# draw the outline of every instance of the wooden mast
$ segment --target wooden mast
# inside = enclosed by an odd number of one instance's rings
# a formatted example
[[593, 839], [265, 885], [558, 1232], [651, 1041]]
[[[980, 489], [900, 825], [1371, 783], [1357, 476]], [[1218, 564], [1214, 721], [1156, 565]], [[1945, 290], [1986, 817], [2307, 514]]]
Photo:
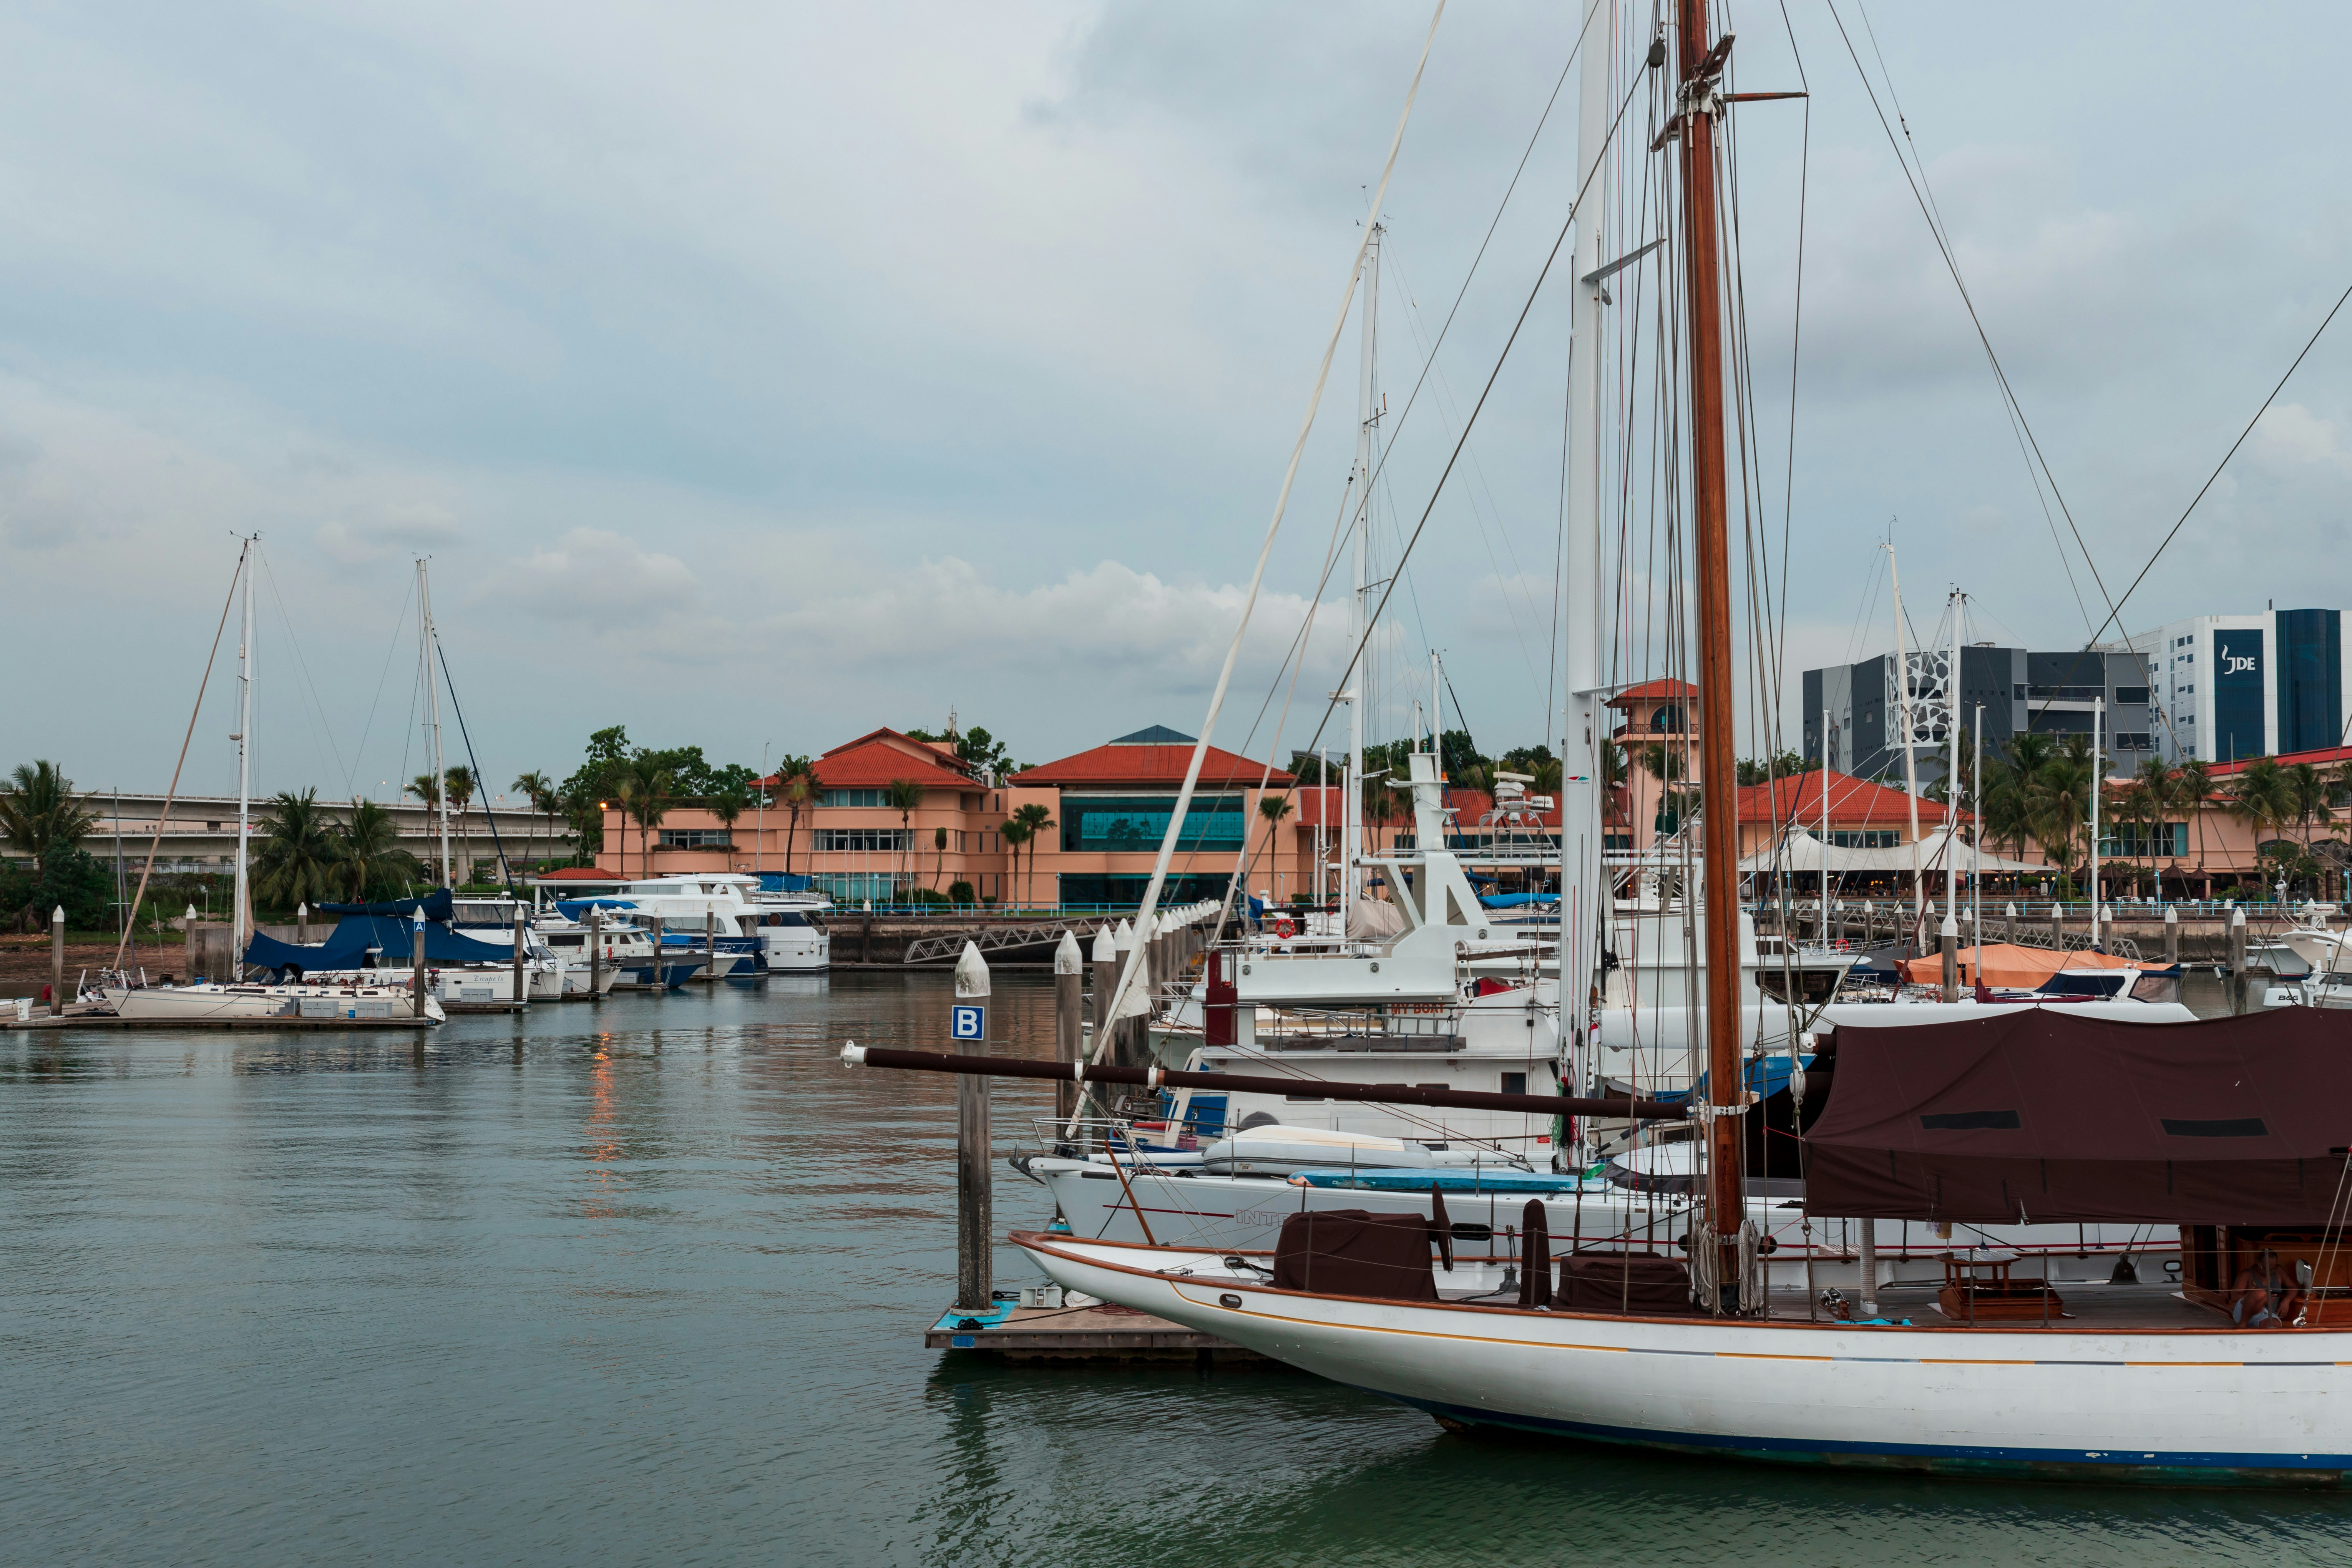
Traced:
[[1710, 1105], [1718, 1109], [1708, 1120], [1708, 1215], [1717, 1240], [1718, 1310], [1738, 1310], [1738, 1236], [1746, 1210], [1741, 1142], [1744, 1089], [1738, 1029], [1740, 966], [1730, 571], [1727, 534], [1722, 325], [1714, 130], [1721, 101], [1717, 84], [1732, 38], [1710, 41], [1706, 0], [1677, 0], [1677, 102], [1690, 363], [1690, 430], [1697, 606], [1704, 897], [1706, 1023]]

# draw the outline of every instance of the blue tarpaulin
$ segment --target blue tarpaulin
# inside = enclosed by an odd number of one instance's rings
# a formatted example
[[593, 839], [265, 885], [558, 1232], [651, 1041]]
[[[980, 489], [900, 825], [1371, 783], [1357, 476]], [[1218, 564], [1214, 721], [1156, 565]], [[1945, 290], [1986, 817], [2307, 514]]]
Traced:
[[757, 873], [762, 892], [777, 893], [804, 892], [813, 889], [814, 881], [811, 876], [783, 872], [763, 872]]
[[565, 918], [576, 922], [583, 922], [590, 910], [599, 909], [635, 911], [637, 906], [630, 900], [619, 898], [597, 898], [575, 900], [559, 900], [555, 907]]
[[[1786, 1053], [1749, 1059], [1745, 1073], [1747, 1089], [1766, 1098], [1788, 1089], [1790, 1073], [1790, 1064]], [[1684, 1103], [1693, 1093], [1704, 1099], [1709, 1079], [1703, 1074], [1692, 1090], [1654, 1093], [1648, 1097], [1666, 1103]], [[1809, 1068], [1813, 1058], [1805, 1057], [1801, 1064]]]
[[427, 921], [447, 921], [453, 917], [454, 899], [450, 889], [439, 889], [421, 898], [352, 904], [323, 903], [316, 906], [318, 913], [342, 916], [390, 917], [411, 920], [420, 905]]
[[[299, 968], [306, 972], [362, 969], [371, 949], [378, 950], [380, 967], [405, 967], [413, 957], [414, 921], [388, 917], [345, 916], [321, 943], [305, 945], [288, 943], [257, 931], [247, 952], [245, 963], [273, 969]], [[509, 963], [514, 956], [510, 947], [482, 942], [452, 931], [447, 925], [429, 921], [424, 926], [428, 963]]]
[[1479, 901], [1483, 907], [1493, 909], [1520, 908], [1534, 905], [1552, 905], [1558, 902], [1558, 895], [1550, 893], [1512, 893], [1503, 894], [1481, 895]]

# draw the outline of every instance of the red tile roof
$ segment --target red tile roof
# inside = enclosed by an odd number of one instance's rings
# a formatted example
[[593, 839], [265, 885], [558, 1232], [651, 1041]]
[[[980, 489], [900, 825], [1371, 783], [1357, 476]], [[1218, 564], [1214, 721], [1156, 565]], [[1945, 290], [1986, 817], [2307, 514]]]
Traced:
[[[1801, 826], [1822, 820], [1823, 774], [1817, 770], [1769, 784], [1745, 786], [1738, 789], [1738, 820], [1742, 823], [1795, 822]], [[1910, 798], [1901, 792], [1832, 771], [1827, 774], [1829, 821], [1834, 825], [1873, 824], [1885, 826], [1908, 826]], [[1943, 819], [1944, 807], [1923, 797], [1919, 800], [1922, 831]], [[1958, 814], [1960, 822], [1974, 820], [1965, 809]]]
[[535, 879], [541, 882], [557, 881], [584, 881], [605, 882], [625, 879], [615, 874], [593, 868], [561, 868], [537, 875]]
[[[1014, 776], [1011, 783], [1019, 787], [1090, 785], [1179, 786], [1190, 766], [1193, 751], [1192, 745], [1113, 744], [1100, 746], [1034, 768]], [[1285, 789], [1297, 783], [1294, 775], [1276, 768], [1268, 775], [1265, 763], [1244, 758], [1212, 745], [1204, 757], [1199, 784], [1216, 787], [1255, 786], [1264, 778], [1271, 788]]]
[[[2270, 759], [2282, 766], [2307, 763], [2324, 767], [2352, 760], [2352, 746], [2338, 746], [2278, 755]], [[2258, 758], [2245, 758], [2231, 762], [2210, 763], [2208, 768], [2209, 777], [2217, 778], [2234, 775]], [[2111, 782], [2120, 784], [2129, 781], [2119, 779]]]
[[1606, 705], [1614, 707], [1633, 702], [1670, 699], [1696, 701], [1700, 696], [1699, 689], [1691, 683], [1678, 679], [1667, 679], [1653, 680], [1631, 687], [1608, 699]]
[[[900, 736], [900, 745], [872, 739], [828, 751], [814, 762], [813, 771], [818, 786], [824, 789], [880, 788], [898, 779], [914, 780], [929, 789], [971, 791], [984, 787], [979, 780], [933, 756], [929, 760], [917, 752], [928, 752], [930, 749]], [[877, 731], [883, 735], [895, 735], [896, 731]]]

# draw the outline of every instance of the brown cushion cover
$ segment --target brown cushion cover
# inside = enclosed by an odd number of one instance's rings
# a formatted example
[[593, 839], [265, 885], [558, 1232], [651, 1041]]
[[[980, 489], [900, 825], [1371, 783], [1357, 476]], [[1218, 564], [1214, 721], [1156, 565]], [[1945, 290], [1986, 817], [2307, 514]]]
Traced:
[[1421, 1216], [1343, 1210], [1294, 1213], [1284, 1221], [1277, 1243], [1274, 1283], [1277, 1288], [1405, 1300], [1435, 1300], [1437, 1294], [1431, 1263], [1429, 1222]]
[[1598, 1313], [1626, 1313], [1648, 1316], [1683, 1314], [1693, 1311], [1686, 1264], [1681, 1260], [1654, 1254], [1574, 1254], [1561, 1260], [1563, 1277], [1560, 1305], [1570, 1311]]

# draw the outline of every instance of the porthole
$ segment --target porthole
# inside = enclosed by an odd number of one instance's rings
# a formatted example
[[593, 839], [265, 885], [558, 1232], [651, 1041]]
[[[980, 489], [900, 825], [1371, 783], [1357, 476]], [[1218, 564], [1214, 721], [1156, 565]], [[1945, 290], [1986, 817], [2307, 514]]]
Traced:
[[1231, 1293], [1223, 1293], [1219, 1296], [1219, 1305], [1228, 1309], [1237, 1309], [1243, 1306], [1243, 1300], [1240, 1296]]

